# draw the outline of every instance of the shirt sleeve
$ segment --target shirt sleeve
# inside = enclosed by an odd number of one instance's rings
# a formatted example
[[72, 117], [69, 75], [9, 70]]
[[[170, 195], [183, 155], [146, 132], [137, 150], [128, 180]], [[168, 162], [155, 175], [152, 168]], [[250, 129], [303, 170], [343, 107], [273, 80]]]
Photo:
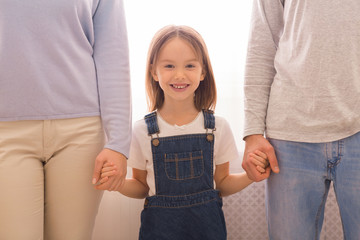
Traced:
[[280, 37], [283, 30], [283, 22], [284, 0], [254, 0], [252, 14], [245, 70], [244, 89], [245, 124], [244, 129], [244, 137], [254, 134], [263, 134], [265, 130], [265, 122], [270, 90], [276, 71], [274, 65], [274, 60]]
[[215, 144], [216, 144], [214, 154], [214, 159], [215, 165], [219, 165], [227, 162], [240, 160], [240, 155], [238, 151], [234, 137], [229, 124], [224, 118], [217, 117], [216, 119], [217, 131], [216, 129]]
[[149, 141], [144, 141], [141, 136], [144, 135], [142, 127], [145, 124], [143, 124], [139, 121], [140, 122], [136, 122], [134, 126], [132, 139], [130, 147], [130, 151], [129, 155], [128, 164], [129, 167], [138, 169], [143, 170], [147, 170], [146, 165], [147, 162], [144, 154], [144, 150], [146, 153], [145, 145], [144, 143]]
[[131, 94], [130, 83], [129, 60], [129, 53], [124, 8], [122, 0], [100, 0], [93, 17], [94, 27], [94, 53], [93, 53], [97, 74], [100, 109], [102, 121], [108, 140], [105, 147], [119, 152], [128, 157], [131, 138]]

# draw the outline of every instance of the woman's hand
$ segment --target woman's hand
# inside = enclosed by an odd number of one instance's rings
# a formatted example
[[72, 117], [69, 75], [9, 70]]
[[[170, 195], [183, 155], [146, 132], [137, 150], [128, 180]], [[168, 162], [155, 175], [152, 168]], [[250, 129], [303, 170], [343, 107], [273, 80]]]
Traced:
[[[97, 157], [95, 161], [95, 165], [94, 170], [92, 183], [95, 184], [95, 188], [99, 190], [105, 190], [114, 191], [120, 188], [124, 182], [126, 176], [127, 170], [127, 161], [126, 157], [122, 154], [118, 152], [108, 149], [103, 149]], [[104, 175], [105, 179], [102, 178], [102, 170], [108, 167], [111, 163], [113, 168], [111, 171], [113, 171]]]

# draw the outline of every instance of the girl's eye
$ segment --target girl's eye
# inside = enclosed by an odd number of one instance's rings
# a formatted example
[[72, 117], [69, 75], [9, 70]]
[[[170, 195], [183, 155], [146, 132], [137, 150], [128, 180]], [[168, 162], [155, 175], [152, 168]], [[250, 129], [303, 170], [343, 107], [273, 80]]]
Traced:
[[196, 66], [192, 64], [188, 64], [187, 66], [186, 64], [186, 68], [194, 68]]
[[165, 65], [165, 68], [174, 68], [174, 65], [168, 64], [169, 65]]

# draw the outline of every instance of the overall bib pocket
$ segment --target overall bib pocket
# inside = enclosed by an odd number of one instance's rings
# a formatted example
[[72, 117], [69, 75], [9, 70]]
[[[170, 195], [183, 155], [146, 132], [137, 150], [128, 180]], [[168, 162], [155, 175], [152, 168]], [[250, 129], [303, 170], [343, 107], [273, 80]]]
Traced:
[[204, 164], [203, 155], [202, 151], [191, 151], [193, 152], [170, 153], [165, 154], [164, 158], [165, 166], [165, 171], [168, 178], [172, 180], [184, 180], [197, 178], [202, 176], [204, 172]]

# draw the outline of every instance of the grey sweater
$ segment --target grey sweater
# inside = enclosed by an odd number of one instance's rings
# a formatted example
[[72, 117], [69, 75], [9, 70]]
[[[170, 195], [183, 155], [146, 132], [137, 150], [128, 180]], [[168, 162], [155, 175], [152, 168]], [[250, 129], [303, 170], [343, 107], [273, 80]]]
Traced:
[[127, 155], [129, 150], [131, 131], [131, 111], [128, 43], [124, 12], [122, 0], [79, 0], [75, 1], [53, 0], [33, 0], [29, 1], [17, 0], [0, 0], [0, 121], [35, 120], [73, 118], [101, 115], [108, 139], [106, 147]]
[[245, 76], [244, 90], [245, 94], [245, 123], [244, 136], [265, 133], [267, 137], [290, 141], [313, 142], [324, 142], [337, 140], [360, 132], [360, 0], [337, 1], [321, 0], [254, 0]]

